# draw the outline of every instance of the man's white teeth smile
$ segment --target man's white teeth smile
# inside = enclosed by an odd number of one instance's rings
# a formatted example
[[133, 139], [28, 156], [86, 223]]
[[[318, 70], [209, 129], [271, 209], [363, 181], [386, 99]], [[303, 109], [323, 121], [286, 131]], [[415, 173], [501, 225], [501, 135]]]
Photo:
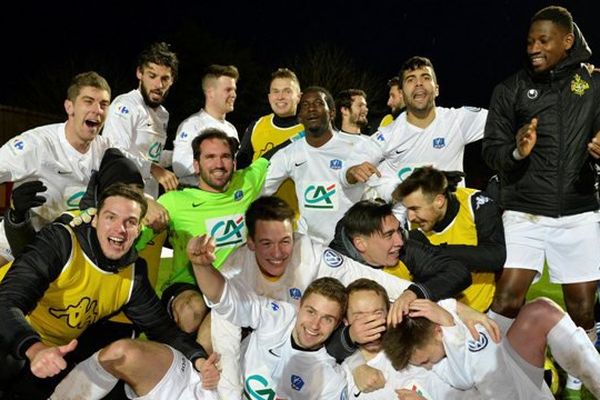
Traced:
[[113, 237], [108, 237], [108, 240], [113, 243], [117, 244], [121, 244], [125, 241], [124, 240], [123, 238]]

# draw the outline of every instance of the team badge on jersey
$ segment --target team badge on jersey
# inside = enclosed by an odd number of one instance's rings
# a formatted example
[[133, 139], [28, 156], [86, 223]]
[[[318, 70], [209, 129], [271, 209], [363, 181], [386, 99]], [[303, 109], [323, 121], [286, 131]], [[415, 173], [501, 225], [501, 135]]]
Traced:
[[211, 236], [215, 238], [216, 248], [239, 245], [243, 244], [245, 241], [246, 233], [246, 229], [244, 217], [242, 214], [237, 214], [218, 218], [210, 219], [206, 221], [206, 232]]
[[24, 141], [19, 138], [15, 138], [13, 142], [13, 147], [18, 150], [23, 150], [25, 146], [25, 145]]
[[433, 141], [432, 146], [433, 144], [433, 148], [438, 149], [444, 148], [446, 144], [445, 143], [445, 138], [441, 137], [437, 137], [439, 138], [434, 138]]
[[334, 170], [338, 170], [342, 168], [342, 161], [338, 159], [334, 159], [330, 161], [330, 168]]
[[278, 303], [274, 302], [271, 302], [270, 306], [273, 311], [278, 311], [280, 307]]
[[118, 105], [117, 108], [118, 113], [122, 115], [126, 115], [129, 114], [129, 109], [124, 105]]
[[304, 190], [304, 202], [303, 206], [306, 208], [320, 210], [337, 210], [338, 206], [336, 193], [337, 189], [336, 183], [328, 183], [325, 182], [321, 183], [308, 184]]
[[299, 391], [301, 390], [304, 385], [304, 381], [303, 380], [300, 376], [296, 375], [291, 375], [291, 386], [294, 390]]
[[234, 199], [235, 201], [239, 201], [243, 198], [244, 194], [242, 190], [237, 190], [234, 194]]
[[180, 138], [183, 139], [187, 139], [188, 135], [185, 131], [182, 131], [179, 135]]
[[378, 133], [376, 136], [376, 140], [379, 141], [383, 141], [381, 142], [385, 141], [385, 137], [384, 137], [383, 133]]
[[322, 257], [325, 264], [329, 266], [329, 267], [336, 268], [342, 265], [344, 260], [342, 256], [333, 250], [331, 249], [326, 249], [323, 253]]
[[289, 294], [291, 298], [295, 300], [299, 300], [301, 298], [302, 294], [301, 290], [298, 288], [290, 288], [289, 290]]
[[467, 345], [469, 351], [474, 352], [478, 352], [486, 348], [489, 343], [489, 340], [486, 334], [482, 332], [479, 332], [479, 336], [480, 336], [479, 340], [473, 340], [475, 339], [468, 340]]
[[581, 78], [579, 74], [576, 74], [571, 82], [570, 88], [573, 93], [579, 96], [583, 96], [586, 90], [590, 89], [589, 83]]

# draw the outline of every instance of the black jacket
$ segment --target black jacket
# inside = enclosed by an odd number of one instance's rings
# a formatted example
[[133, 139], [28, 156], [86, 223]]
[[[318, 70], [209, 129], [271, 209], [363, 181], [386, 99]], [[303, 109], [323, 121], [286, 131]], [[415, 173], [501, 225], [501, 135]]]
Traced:
[[[575, 42], [567, 57], [553, 69], [544, 73], [534, 74], [530, 68], [523, 69], [497, 86], [493, 92], [482, 145], [483, 158], [491, 168], [498, 171], [501, 179], [501, 206], [505, 209], [553, 217], [576, 214], [599, 209], [598, 195], [594, 187], [595, 181], [594, 161], [587, 153], [587, 145], [600, 128], [600, 73], [591, 75], [582, 64], [591, 57], [591, 52], [578, 28], [574, 26]], [[537, 141], [531, 154], [523, 160], [517, 160], [511, 155], [516, 147], [515, 137], [519, 128], [530, 122], [533, 117], [538, 117]]]
[[[71, 253], [72, 243], [70, 234], [64, 226], [56, 222], [43, 228], [15, 261], [0, 284], [0, 346], [18, 358], [25, 359], [25, 351], [33, 344], [40, 341], [40, 337], [23, 317], [33, 310], [48, 288], [50, 283], [58, 278]], [[88, 224], [82, 224], [74, 229], [78, 241], [87, 257], [100, 268], [109, 272], [115, 271], [133, 262], [136, 263], [134, 282], [130, 300], [123, 307], [124, 312], [150, 339], [168, 344], [180, 351], [193, 361], [201, 357], [207, 357], [203, 348], [195, 342], [194, 337], [179, 330], [167, 314], [148, 280], [146, 264], [133, 249], [120, 260], [112, 261], [105, 258], [99, 246], [95, 230]]]

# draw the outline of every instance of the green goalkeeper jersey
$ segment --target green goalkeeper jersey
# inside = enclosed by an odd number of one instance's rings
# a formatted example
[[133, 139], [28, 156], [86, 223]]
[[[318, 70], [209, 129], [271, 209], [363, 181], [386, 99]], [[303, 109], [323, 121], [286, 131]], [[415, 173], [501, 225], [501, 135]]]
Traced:
[[207, 234], [214, 238], [216, 243], [216, 259], [214, 263], [215, 267], [219, 268], [231, 252], [246, 242], [246, 226], [244, 216], [246, 210], [253, 201], [260, 195], [265, 179], [269, 163], [267, 159], [259, 158], [246, 168], [233, 173], [232, 179], [226, 191], [221, 193], [208, 192], [197, 188], [187, 188], [182, 190], [166, 192], [158, 198], [158, 202], [166, 208], [169, 214], [169, 241], [173, 249], [173, 272], [165, 284], [165, 287], [175, 282], [181, 282], [196, 283], [186, 252], [187, 244], [192, 237], [203, 234]]

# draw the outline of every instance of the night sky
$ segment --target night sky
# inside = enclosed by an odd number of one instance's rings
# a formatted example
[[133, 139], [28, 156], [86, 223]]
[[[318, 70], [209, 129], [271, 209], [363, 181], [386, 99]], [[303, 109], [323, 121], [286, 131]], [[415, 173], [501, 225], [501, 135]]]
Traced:
[[[216, 2], [197, 1], [192, 5], [178, 5], [176, 1], [147, 2], [137, 7], [127, 2], [59, 2], [32, 5], [19, 1], [16, 12], [1, 12], [2, 49], [0, 103], [64, 116], [62, 105], [69, 80], [76, 73], [93, 69], [104, 75], [112, 86], [114, 96], [136, 87], [135, 64], [137, 54], [152, 41], [161, 40], [169, 42], [180, 57], [180, 79], [173, 87], [165, 105], [172, 115], [168, 133], [173, 134], [178, 124], [202, 105], [200, 79], [203, 68], [212, 63], [237, 64], [241, 75], [235, 111], [228, 116], [241, 133], [251, 120], [270, 111], [266, 99], [269, 75], [277, 66], [302, 67], [316, 50], [335, 54], [348, 62], [344, 65], [356, 72], [356, 82], [340, 81], [350, 87], [366, 81], [373, 124], [377, 114], [385, 113], [386, 91], [385, 82], [396, 73], [404, 60], [413, 55], [428, 56], [434, 63], [441, 91], [436, 105], [488, 107], [492, 88], [522, 65], [528, 21], [535, 11], [549, 4], [563, 5], [570, 10], [592, 49], [600, 52], [600, 1], [578, 1], [564, 2], [503, 0], [499, 1], [410, 1], [398, 0], [389, 2], [367, 1], [276, 2], [272, 1]], [[470, 149], [466, 162], [467, 172], [479, 165], [478, 149]], [[305, 68], [297, 71], [304, 87], [317, 82], [305, 81], [303, 77], [314, 77], [316, 73]], [[600, 59], [594, 54], [591, 61], [599, 66]]]

